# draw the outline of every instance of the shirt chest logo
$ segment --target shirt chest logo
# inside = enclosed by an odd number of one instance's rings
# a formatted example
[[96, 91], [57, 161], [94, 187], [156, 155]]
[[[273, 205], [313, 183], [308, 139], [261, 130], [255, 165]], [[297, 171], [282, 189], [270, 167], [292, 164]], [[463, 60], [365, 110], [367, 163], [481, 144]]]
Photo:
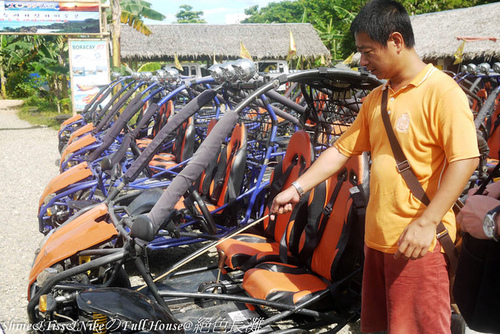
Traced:
[[410, 121], [410, 117], [408, 113], [402, 113], [404, 114], [400, 115], [396, 122], [396, 130], [399, 131], [397, 132], [408, 133], [409, 129]]

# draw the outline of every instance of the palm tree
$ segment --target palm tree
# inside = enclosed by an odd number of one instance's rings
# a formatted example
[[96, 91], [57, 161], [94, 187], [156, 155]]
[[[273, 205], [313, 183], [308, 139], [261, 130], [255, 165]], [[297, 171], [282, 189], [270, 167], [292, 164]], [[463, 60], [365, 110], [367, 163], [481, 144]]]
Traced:
[[321, 20], [322, 19], [317, 19], [316, 22], [317, 27], [315, 28], [320, 38], [329, 50], [332, 55], [334, 60], [337, 60], [338, 48], [339, 47], [338, 42], [342, 39], [343, 35], [342, 31], [337, 30], [333, 24], [333, 20], [331, 17], [328, 24]]
[[166, 18], [164, 15], [152, 9], [151, 4], [143, 0], [111, 0], [111, 11], [112, 17], [111, 17], [113, 57], [113, 66], [120, 67], [121, 63], [120, 56], [120, 23], [125, 23], [147, 36], [153, 32], [145, 25], [142, 19], [146, 18], [160, 21]]
[[138, 31], [142, 33], [147, 36], [152, 33], [150, 29], [143, 22], [142, 18], [146, 18], [154, 20], [161, 21], [165, 19], [164, 15], [152, 9], [151, 8], [151, 4], [145, 1], [141, 0], [120, 0], [121, 8], [121, 22], [126, 23], [130, 26], [134, 27]]
[[331, 52], [334, 61], [338, 61], [341, 53], [341, 43], [345, 34], [350, 32], [348, 28], [355, 16], [355, 14], [340, 6], [331, 4], [330, 7], [335, 13], [337, 18], [341, 20], [334, 22], [334, 18], [330, 17], [327, 23], [326, 18], [319, 15], [313, 15], [313, 22], [315, 22], [315, 28], [319, 36], [325, 45]]

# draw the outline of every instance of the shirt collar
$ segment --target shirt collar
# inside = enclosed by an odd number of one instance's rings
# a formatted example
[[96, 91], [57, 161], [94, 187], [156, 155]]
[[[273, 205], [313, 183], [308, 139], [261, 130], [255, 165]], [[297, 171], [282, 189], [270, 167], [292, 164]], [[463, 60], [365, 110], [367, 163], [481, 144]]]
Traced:
[[437, 70], [432, 64], [427, 64], [423, 70], [410, 82], [410, 85], [412, 85], [416, 87], [422, 84], [425, 80], [431, 76], [433, 72]]
[[[431, 76], [432, 73], [436, 70], [437, 70], [433, 65], [433, 64], [428, 63], [418, 74], [406, 87], [411, 86], [409, 85], [416, 87], [422, 84], [427, 78]], [[382, 87], [382, 91], [386, 89], [390, 86], [390, 82], [389, 80], [384, 83]]]

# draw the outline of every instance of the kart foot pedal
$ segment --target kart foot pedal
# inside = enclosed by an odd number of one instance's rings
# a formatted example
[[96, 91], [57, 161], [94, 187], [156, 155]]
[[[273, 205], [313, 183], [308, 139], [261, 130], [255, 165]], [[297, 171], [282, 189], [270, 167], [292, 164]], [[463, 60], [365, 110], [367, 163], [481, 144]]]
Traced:
[[[204, 282], [200, 284], [198, 288], [198, 292], [204, 293], [221, 294], [225, 294], [227, 293], [227, 289], [225, 285], [221, 283], [213, 282]], [[205, 298], [201, 298], [196, 301], [200, 304], [201, 307], [206, 307], [210, 306], [217, 305], [224, 303], [226, 301], [215, 299]]]

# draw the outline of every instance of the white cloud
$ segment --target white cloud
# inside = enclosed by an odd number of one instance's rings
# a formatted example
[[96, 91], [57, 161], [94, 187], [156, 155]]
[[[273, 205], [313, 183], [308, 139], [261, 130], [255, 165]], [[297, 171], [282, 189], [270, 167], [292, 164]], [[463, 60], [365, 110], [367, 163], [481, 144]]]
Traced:
[[221, 24], [231, 24], [238, 23], [246, 17], [246, 16], [242, 10], [235, 8], [220, 7], [216, 8], [210, 9], [204, 11], [204, 16], [207, 22]]
[[218, 7], [219, 8], [208, 9], [203, 11], [204, 13], [204, 15], [218, 15], [230, 12], [234, 12], [235, 10], [230, 8]]
[[239, 23], [246, 18], [250, 16], [243, 13], [239, 13], [237, 14], [227, 14], [225, 17], [225, 24], [237, 24]]

